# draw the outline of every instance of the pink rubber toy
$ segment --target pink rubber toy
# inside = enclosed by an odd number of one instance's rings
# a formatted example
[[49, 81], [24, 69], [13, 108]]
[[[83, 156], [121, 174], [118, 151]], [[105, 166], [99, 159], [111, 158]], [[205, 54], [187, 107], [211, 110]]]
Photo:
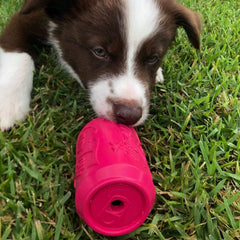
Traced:
[[101, 234], [109, 236], [118, 236], [126, 234], [136, 229], [145, 221], [153, 206], [155, 201], [155, 191], [151, 174], [140, 141], [134, 128], [129, 127], [111, 122], [105, 119], [97, 118], [86, 125], [79, 135], [77, 143], [75, 181], [76, 194], [75, 199], [76, 208], [79, 215], [92, 229]]

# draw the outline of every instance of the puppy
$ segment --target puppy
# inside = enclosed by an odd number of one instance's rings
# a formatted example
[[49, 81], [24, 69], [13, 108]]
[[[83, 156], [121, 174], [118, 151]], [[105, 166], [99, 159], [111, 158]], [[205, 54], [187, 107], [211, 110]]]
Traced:
[[192, 45], [198, 49], [200, 44], [201, 19], [199, 14], [181, 5], [174, 0], [44, 0], [26, 0], [20, 11], [14, 14], [0, 37], [0, 130], [6, 130], [13, 126], [16, 121], [23, 121], [29, 110], [33, 78], [33, 73], [35, 69], [33, 58], [34, 54], [34, 46], [40, 44], [50, 44], [55, 48], [61, 65], [88, 91], [91, 104], [97, 115], [107, 119], [128, 125], [136, 126], [142, 123], [148, 116], [150, 96], [156, 82], [164, 82], [161, 66], [162, 60], [167, 50], [174, 39], [178, 27], [184, 28]]

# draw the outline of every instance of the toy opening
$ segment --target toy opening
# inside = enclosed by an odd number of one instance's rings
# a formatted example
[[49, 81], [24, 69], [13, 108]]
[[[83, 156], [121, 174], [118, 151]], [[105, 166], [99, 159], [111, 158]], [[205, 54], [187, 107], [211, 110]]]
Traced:
[[115, 211], [120, 211], [124, 208], [124, 204], [123, 201], [119, 200], [114, 200], [116, 201], [112, 201], [111, 204], [111, 209]]

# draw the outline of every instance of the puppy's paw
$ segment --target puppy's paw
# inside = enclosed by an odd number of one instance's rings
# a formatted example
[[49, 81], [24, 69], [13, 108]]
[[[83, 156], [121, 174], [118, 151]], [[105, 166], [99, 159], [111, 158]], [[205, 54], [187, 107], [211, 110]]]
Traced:
[[23, 121], [28, 113], [31, 97], [32, 83], [33, 79], [34, 63], [29, 54], [23, 53], [6, 52], [0, 48], [0, 130], [3, 131], [8, 129], [14, 125], [18, 121]]
[[164, 77], [162, 72], [162, 68], [161, 67], [157, 70], [156, 77], [156, 83], [163, 83], [164, 81]]

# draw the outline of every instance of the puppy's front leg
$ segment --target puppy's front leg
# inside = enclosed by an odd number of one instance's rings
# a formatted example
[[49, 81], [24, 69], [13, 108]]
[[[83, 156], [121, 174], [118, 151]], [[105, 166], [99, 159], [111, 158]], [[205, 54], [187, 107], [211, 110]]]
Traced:
[[31, 97], [32, 83], [33, 79], [34, 63], [30, 55], [26, 53], [8, 52], [1, 48], [0, 49], [0, 127], [2, 131], [7, 129], [14, 125], [15, 121], [23, 121], [28, 113]]
[[8, 129], [14, 125], [18, 121], [23, 121], [28, 113], [30, 104], [34, 68], [33, 53], [34, 49], [33, 45], [39, 42], [45, 41], [47, 38], [47, 32], [48, 20], [43, 10], [35, 10], [37, 11], [25, 13], [21, 12], [14, 14], [12, 18], [4, 30], [0, 38], [0, 130], [3, 131]]
[[160, 66], [158, 70], [157, 69], [156, 78], [156, 83], [163, 83], [164, 81], [164, 77], [162, 72], [162, 68]]

